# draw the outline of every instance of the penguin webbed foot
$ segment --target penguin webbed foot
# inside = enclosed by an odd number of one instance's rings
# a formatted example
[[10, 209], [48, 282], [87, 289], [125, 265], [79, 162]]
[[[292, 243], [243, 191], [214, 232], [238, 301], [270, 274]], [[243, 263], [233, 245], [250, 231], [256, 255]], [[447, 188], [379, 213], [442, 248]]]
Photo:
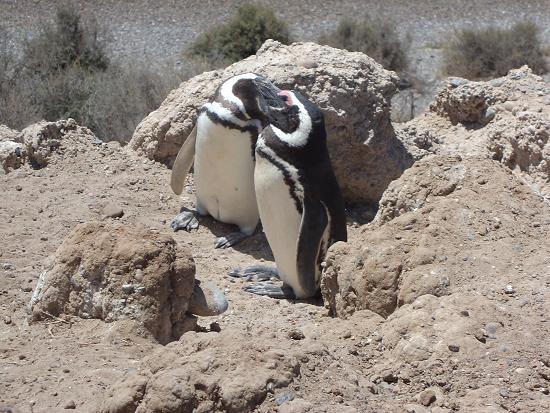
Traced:
[[272, 266], [258, 264], [243, 268], [236, 268], [230, 271], [229, 274], [231, 277], [240, 278], [247, 282], [254, 281], [268, 281], [273, 278], [280, 278], [277, 268]]
[[263, 282], [259, 282], [243, 287], [243, 290], [250, 293], [263, 296], [267, 296], [271, 298], [280, 299], [297, 299], [292, 289], [285, 285], [279, 286], [269, 281], [265, 281]]
[[234, 232], [222, 237], [219, 237], [216, 241], [215, 248], [219, 248], [224, 249], [231, 247], [237, 244], [245, 239], [249, 236], [241, 232]]
[[176, 231], [183, 229], [187, 231], [195, 230], [199, 227], [199, 223], [198, 218], [196, 213], [192, 211], [184, 211], [181, 212], [173, 218], [170, 225], [173, 230]]

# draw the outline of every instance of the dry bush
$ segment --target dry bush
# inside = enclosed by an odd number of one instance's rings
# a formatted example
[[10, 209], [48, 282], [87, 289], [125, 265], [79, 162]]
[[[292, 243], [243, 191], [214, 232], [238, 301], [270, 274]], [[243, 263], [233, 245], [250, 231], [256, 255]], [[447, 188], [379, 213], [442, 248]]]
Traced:
[[273, 10], [263, 5], [257, 4], [247, 4], [240, 7], [232, 20], [225, 24], [202, 34], [190, 47], [187, 51], [186, 55], [206, 59], [216, 66], [226, 65], [243, 59], [256, 53], [260, 46], [268, 39], [273, 39], [286, 44], [290, 41], [289, 31], [285, 23], [277, 18]]
[[149, 62], [132, 63], [124, 62], [111, 62], [105, 53], [103, 44], [98, 40], [100, 31], [94, 20], [83, 21], [75, 9], [62, 7], [58, 10], [55, 22], [43, 27], [37, 36], [24, 44], [22, 58], [18, 59], [10, 51], [7, 36], [0, 35], [0, 122], [18, 130], [41, 119], [53, 121], [64, 118], [73, 117], [79, 124], [89, 127], [97, 136], [106, 141], [117, 140], [124, 143], [130, 139], [136, 125], [150, 112], [158, 107], [167, 94], [181, 82], [205, 69], [205, 64], [195, 62], [186, 66], [186, 71], [178, 70], [168, 65], [154, 65]]
[[350, 51], [358, 51], [366, 54], [375, 60], [387, 69], [399, 72], [404, 71], [407, 67], [407, 56], [408, 42], [400, 40], [398, 35], [394, 28], [395, 26], [391, 21], [378, 17], [368, 17], [361, 19], [346, 17], [340, 20], [335, 30], [329, 33], [323, 34], [318, 41], [319, 43]]
[[527, 64], [534, 72], [540, 74], [547, 71], [544, 56], [539, 37], [539, 28], [533, 22], [520, 22], [507, 29], [492, 27], [481, 29], [471, 29], [458, 31], [451, 40], [445, 45], [444, 52], [445, 71], [449, 74], [474, 79], [504, 76], [511, 69], [518, 68]]

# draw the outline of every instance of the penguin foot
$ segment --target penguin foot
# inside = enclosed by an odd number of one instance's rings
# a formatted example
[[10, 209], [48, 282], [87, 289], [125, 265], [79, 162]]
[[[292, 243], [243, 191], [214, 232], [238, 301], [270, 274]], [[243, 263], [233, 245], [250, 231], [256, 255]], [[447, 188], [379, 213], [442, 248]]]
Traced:
[[215, 248], [219, 248], [224, 249], [228, 248], [237, 244], [249, 236], [241, 232], [233, 232], [223, 237], [219, 237], [216, 241]]
[[272, 298], [281, 299], [295, 299], [296, 297], [294, 293], [290, 287], [284, 285], [280, 286], [276, 285], [268, 281], [260, 282], [245, 286], [243, 290], [250, 293], [258, 295], [267, 296]]
[[258, 264], [247, 267], [243, 269], [241, 268], [237, 268], [230, 271], [229, 274], [231, 277], [240, 278], [246, 281], [268, 281], [272, 278], [280, 278], [278, 271], [276, 267]]
[[199, 224], [198, 218], [194, 212], [190, 211], [183, 211], [173, 218], [170, 225], [173, 230], [176, 231], [183, 229], [187, 231], [190, 231], [198, 228]]

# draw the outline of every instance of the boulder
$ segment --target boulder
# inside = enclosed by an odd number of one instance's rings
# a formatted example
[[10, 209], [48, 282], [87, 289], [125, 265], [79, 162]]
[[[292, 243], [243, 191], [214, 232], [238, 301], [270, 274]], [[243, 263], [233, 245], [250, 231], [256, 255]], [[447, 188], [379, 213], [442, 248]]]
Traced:
[[526, 184], [508, 169], [497, 161], [477, 157], [441, 156], [424, 157], [390, 185], [380, 201], [380, 208], [373, 222], [362, 227], [358, 239], [350, 239], [348, 243], [336, 243], [329, 249], [321, 285], [326, 304], [332, 314], [344, 317], [358, 310], [368, 309], [386, 317], [399, 307], [413, 302], [422, 295], [444, 296], [471, 287], [479, 289], [500, 284], [502, 288], [523, 275], [515, 269], [516, 263], [524, 261], [523, 254], [531, 249], [550, 248], [550, 239], [545, 235], [550, 229], [550, 206]]
[[255, 407], [263, 402], [268, 394], [288, 387], [300, 373], [300, 363], [289, 343], [275, 347], [266, 344], [262, 338], [236, 330], [227, 329], [221, 332], [198, 333], [192, 332], [186, 333], [179, 342], [174, 342], [157, 350], [142, 362], [138, 371], [129, 375], [107, 390], [99, 411], [103, 413], [150, 412], [208, 412], [221, 411], [230, 413], [253, 412]]
[[462, 79], [449, 79], [436, 97], [425, 114], [403, 125], [398, 131], [398, 134], [416, 160], [430, 154], [456, 154], [464, 156], [479, 156], [499, 161], [529, 182], [533, 188], [546, 198], [550, 200], [550, 86], [541, 77], [534, 74], [525, 66], [519, 69], [512, 70], [504, 77], [483, 82], [475, 82]]
[[144, 119], [137, 127], [128, 146], [152, 159], [169, 164], [173, 161], [180, 147], [192, 129], [197, 116], [197, 110], [212, 97], [217, 87], [226, 79], [237, 74], [252, 72], [264, 75], [282, 89], [296, 89], [317, 104], [325, 115], [329, 150], [337, 178], [347, 201], [376, 204], [387, 185], [411, 165], [412, 159], [403, 145], [396, 137], [390, 121], [390, 99], [396, 91], [397, 77], [395, 73], [385, 70], [373, 60], [362, 53], [350, 52], [312, 43], [295, 43], [288, 46], [268, 39], [255, 55], [221, 70], [203, 73], [183, 83], [169, 95], [159, 108]]
[[65, 314], [88, 318], [97, 318], [108, 322], [125, 319], [138, 321], [162, 344], [178, 338], [186, 331], [194, 327], [193, 318], [187, 312], [195, 284], [195, 266], [189, 251], [179, 247], [171, 237], [150, 231], [143, 227], [127, 227], [121, 224], [107, 221], [82, 224], [77, 226], [52, 256], [47, 259], [29, 305], [35, 320]]

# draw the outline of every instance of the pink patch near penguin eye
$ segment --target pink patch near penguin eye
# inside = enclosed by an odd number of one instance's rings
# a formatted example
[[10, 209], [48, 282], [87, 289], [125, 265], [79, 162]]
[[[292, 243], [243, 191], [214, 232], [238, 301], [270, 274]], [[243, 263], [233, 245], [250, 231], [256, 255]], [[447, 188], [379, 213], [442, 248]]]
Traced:
[[291, 92], [287, 90], [283, 90], [279, 92], [278, 95], [284, 97], [285, 99], [285, 103], [289, 106], [293, 106], [293, 101]]

